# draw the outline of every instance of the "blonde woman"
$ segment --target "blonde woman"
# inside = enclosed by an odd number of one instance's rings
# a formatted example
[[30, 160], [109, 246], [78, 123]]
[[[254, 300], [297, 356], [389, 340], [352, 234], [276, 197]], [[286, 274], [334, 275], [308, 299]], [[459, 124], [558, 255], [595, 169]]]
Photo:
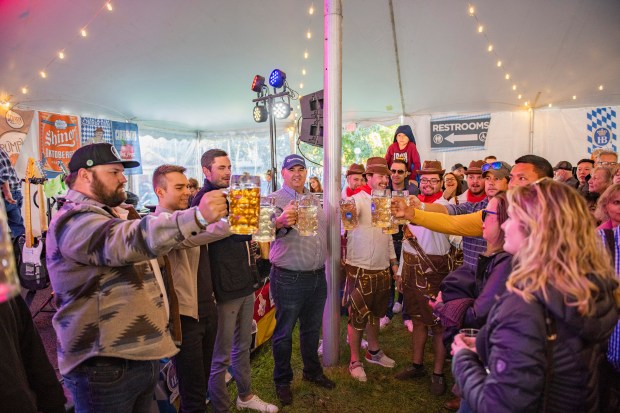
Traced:
[[594, 215], [598, 221], [603, 222], [597, 229], [612, 229], [616, 227], [620, 224], [620, 184], [613, 184], [605, 190], [598, 200]]
[[620, 297], [610, 260], [591, 220], [585, 201], [576, 190], [547, 178], [528, 186], [516, 188], [508, 193], [509, 202], [508, 219], [502, 226], [506, 235], [504, 249], [514, 255], [513, 270], [506, 284], [507, 289], [491, 311], [487, 323], [474, 339], [458, 334], [452, 347], [454, 377], [461, 389], [464, 402], [460, 412], [532, 412], [545, 411], [598, 412], [598, 366], [603, 355], [602, 348], [617, 321]]

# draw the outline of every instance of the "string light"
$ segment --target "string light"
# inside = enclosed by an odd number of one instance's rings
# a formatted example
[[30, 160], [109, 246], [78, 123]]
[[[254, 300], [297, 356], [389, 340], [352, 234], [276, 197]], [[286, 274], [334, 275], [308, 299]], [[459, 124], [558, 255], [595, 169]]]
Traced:
[[529, 101], [527, 101], [523, 104], [527, 107], [529, 106]]
[[303, 83], [300, 83], [299, 86], [300, 89], [303, 89], [304, 85]]
[[306, 50], [304, 53], [304, 59], [308, 59], [309, 55], [309, 54]]
[[506, 73], [505, 78], [506, 80], [510, 80], [510, 74], [508, 73]]
[[40, 71], [40, 76], [43, 78], [47, 78], [47, 75], [45, 71]]
[[502, 62], [503, 61], [499, 60], [497, 62], [497, 67], [501, 67], [502, 66]]
[[477, 31], [478, 29], [478, 33], [483, 33], [484, 29], [484, 26], [483, 25], [479, 25]]
[[548, 106], [550, 109], [552, 107], [552, 103], [549, 103]]
[[112, 5], [109, 1], [106, 5], [106, 7], [108, 11], [112, 11], [113, 9]]
[[493, 44], [489, 44], [487, 48], [488, 52], [492, 52], [494, 48]]
[[599, 91], [603, 91], [604, 87], [602, 84], [600, 85], [599, 85], [598, 89]]
[[308, 30], [306, 35], [307, 39], [311, 39], [312, 35], [310, 31]]
[[23, 95], [24, 94], [27, 94], [28, 92], [28, 88], [26, 87], [22, 87], [21, 91]]
[[515, 84], [512, 85], [512, 90], [515, 91], [516, 91], [517, 87], [517, 85]]
[[576, 100], [577, 98], [576, 94], [575, 96], [574, 94], [572, 97], [573, 100]]
[[314, 8], [313, 4], [312, 4], [309, 9], [309, 14], [312, 15], [314, 14]]
[[87, 37], [87, 32], [85, 28], [81, 29], [81, 33], [80, 31], [82, 37]]
[[61, 60], [65, 58], [65, 55], [63, 50], [62, 50], [60, 52], [59, 50], [58, 56], [60, 60], [61, 58]]
[[522, 95], [520, 94], [518, 94], [518, 99], [521, 100], [522, 99]]
[[302, 75], [306, 75], [306, 69], [304, 69], [306, 68], [302, 69]]
[[470, 16], [474, 16], [475, 12], [475, 10], [474, 6], [471, 6], [471, 4], [468, 10]]

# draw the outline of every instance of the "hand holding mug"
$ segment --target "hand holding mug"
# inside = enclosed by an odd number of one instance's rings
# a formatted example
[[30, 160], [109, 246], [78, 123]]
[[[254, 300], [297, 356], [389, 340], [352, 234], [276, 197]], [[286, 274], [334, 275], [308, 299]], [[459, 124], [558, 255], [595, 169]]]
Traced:
[[228, 211], [225, 194], [220, 190], [215, 190], [206, 193], [202, 198], [198, 207], [199, 210], [205, 220], [209, 223], [213, 223], [226, 216]]
[[276, 228], [288, 227], [292, 227], [296, 223], [297, 217], [297, 207], [295, 201], [291, 201], [283, 210], [282, 214], [276, 219]]
[[[467, 337], [465, 333], [460, 333], [455, 336], [451, 349], [452, 348], [451, 354], [454, 356], [460, 351], [464, 349], [467, 349], [477, 353], [476, 348], [476, 337]], [[475, 329], [470, 329], [473, 330]]]

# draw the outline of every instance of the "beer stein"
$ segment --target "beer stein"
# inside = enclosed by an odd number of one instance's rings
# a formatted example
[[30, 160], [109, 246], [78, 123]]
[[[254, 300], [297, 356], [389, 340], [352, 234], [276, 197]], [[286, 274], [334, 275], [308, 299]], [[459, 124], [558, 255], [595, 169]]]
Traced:
[[352, 230], [356, 228], [359, 224], [355, 199], [351, 197], [352, 198], [346, 198], [341, 200], [340, 203], [341, 220], [342, 220], [344, 230]]
[[388, 228], [392, 224], [391, 209], [391, 195], [389, 190], [385, 189], [376, 189], [372, 190], [371, 197], [372, 202], [371, 205], [371, 216], [372, 220], [371, 222], [373, 227], [384, 228]]
[[386, 228], [382, 228], [382, 233], [391, 235], [396, 234], [399, 232], [399, 225], [397, 224], [395, 219], [392, 219], [391, 225], [390, 226]]
[[235, 234], [248, 235], [252, 234], [257, 231], [259, 222], [260, 200], [260, 176], [252, 176], [247, 173], [240, 175], [232, 175], [230, 185], [228, 192], [229, 210], [228, 221], [230, 225], [230, 231]]
[[[409, 205], [409, 192], [406, 190], [393, 190], [392, 193], [392, 199], [399, 198], [404, 199], [405, 202], [408, 207]], [[393, 220], [396, 225], [403, 225], [408, 223], [408, 221], [404, 218], [394, 218]]]
[[17, 274], [14, 252], [4, 202], [0, 196], [0, 303], [6, 302], [21, 292], [21, 288]]
[[296, 194], [297, 214], [297, 221], [294, 227], [298, 232], [300, 236], [317, 236], [318, 224], [319, 200], [312, 194]]
[[276, 228], [275, 219], [276, 221], [276, 212], [275, 199], [270, 197], [261, 197], [260, 206], [258, 230], [253, 234], [252, 239], [255, 241], [262, 243], [268, 243], [275, 240]]

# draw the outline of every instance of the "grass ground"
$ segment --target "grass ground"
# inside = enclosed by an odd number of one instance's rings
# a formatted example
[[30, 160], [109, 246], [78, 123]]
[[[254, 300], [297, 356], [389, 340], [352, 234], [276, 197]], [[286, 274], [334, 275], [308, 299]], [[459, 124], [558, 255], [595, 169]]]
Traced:
[[[450, 372], [450, 362], [446, 362], [444, 372], [447, 378], [448, 390], [444, 396], [436, 397], [429, 394], [430, 377], [405, 382], [396, 380], [393, 375], [411, 362], [411, 335], [403, 324], [399, 313], [381, 333], [380, 342], [387, 355], [396, 360], [397, 365], [393, 370], [365, 362], [365, 368], [368, 378], [367, 383], [360, 383], [351, 378], [348, 371], [349, 350], [345, 340], [346, 330], [346, 318], [341, 319], [340, 340], [340, 360], [337, 366], [325, 368], [325, 375], [336, 382], [337, 387], [333, 390], [327, 390], [301, 380], [302, 364], [299, 350], [298, 329], [294, 332], [292, 363], [295, 376], [292, 386], [294, 400], [292, 405], [281, 408], [281, 412], [366, 412], [370, 413], [411, 412], [447, 412], [441, 405], [452, 397], [450, 390], [452, 383]], [[276, 396], [272, 379], [273, 365], [270, 341], [253, 353], [252, 360], [252, 390], [264, 400], [280, 406]], [[425, 365], [428, 371], [432, 371], [432, 354], [429, 337], [425, 353]], [[231, 393], [231, 400], [236, 400], [236, 387], [233, 383], [229, 388]]]

